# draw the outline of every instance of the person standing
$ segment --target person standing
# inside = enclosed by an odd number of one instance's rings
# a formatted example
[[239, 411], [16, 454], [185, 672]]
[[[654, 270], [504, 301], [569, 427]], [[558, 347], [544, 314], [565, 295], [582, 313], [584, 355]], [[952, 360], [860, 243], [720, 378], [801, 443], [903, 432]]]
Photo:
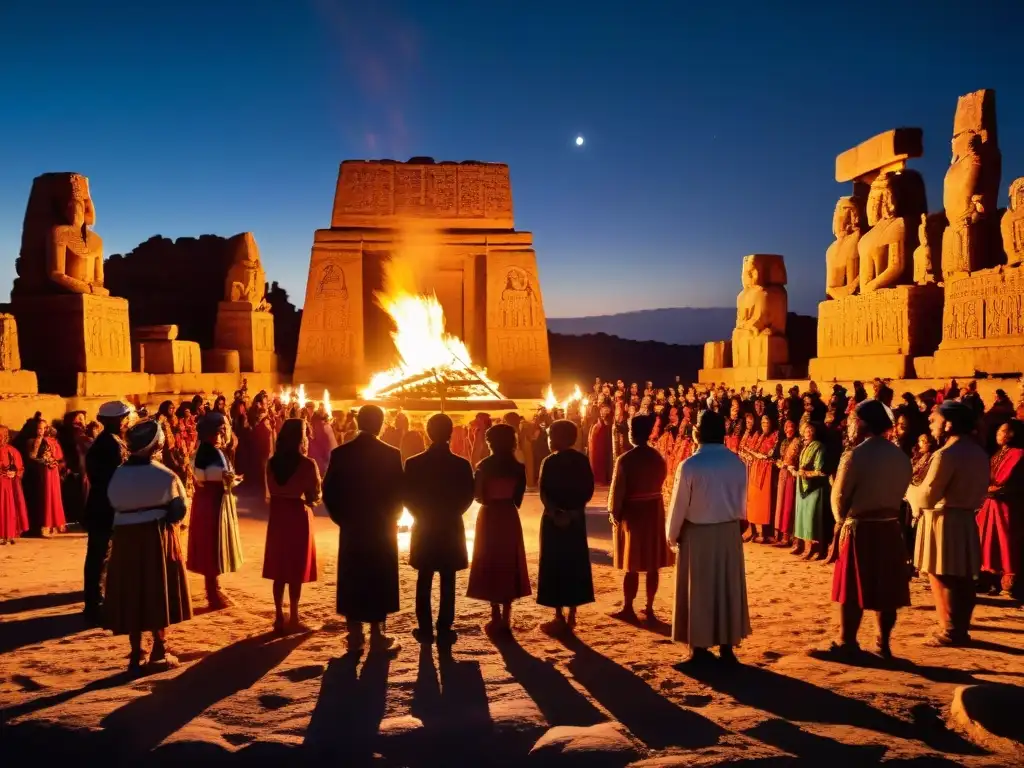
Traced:
[[677, 468], [666, 531], [668, 540], [677, 546], [672, 639], [689, 645], [693, 651], [687, 663], [702, 664], [714, 658], [709, 649], [718, 645], [720, 660], [736, 664], [734, 646], [751, 633], [746, 584], [741, 524], [746, 515], [747, 471], [743, 461], [724, 445], [726, 423], [722, 416], [712, 411], [700, 413], [695, 430], [696, 452]]
[[1015, 419], [1010, 419], [997, 428], [995, 438], [998, 450], [991, 460], [991, 476], [987, 496], [977, 518], [982, 545], [982, 568], [992, 595], [1003, 591], [1017, 597], [1021, 586], [1016, 580], [1021, 571], [1021, 561], [1024, 556], [1024, 423]]
[[131, 408], [122, 401], [110, 401], [99, 407], [97, 418], [104, 429], [85, 455], [85, 468], [89, 489], [84, 510], [84, 522], [88, 537], [84, 570], [85, 617], [92, 622], [99, 621], [103, 598], [103, 579], [109, 557], [111, 536], [113, 532], [114, 512], [107, 494], [108, 486], [114, 473], [127, 459], [127, 451], [123, 438]]
[[[595, 487], [594, 477], [588, 458], [574, 448], [578, 435], [578, 427], [571, 421], [561, 420], [553, 423], [549, 430], [551, 454], [542, 463], [540, 481], [540, 496], [544, 507], [540, 530], [540, 552], [537, 594], [538, 604], [555, 610], [554, 619], [541, 626], [542, 630], [550, 634], [575, 630], [577, 606], [593, 603], [595, 598], [586, 527], [586, 506], [593, 496]], [[568, 616], [563, 614], [563, 608], [568, 608]]]
[[822, 559], [826, 556], [827, 520], [829, 516], [829, 480], [825, 470], [825, 446], [821, 439], [824, 428], [818, 421], [807, 421], [802, 425], [803, 447], [800, 455], [797, 469], [793, 471], [797, 480], [794, 529], [793, 536], [797, 542], [790, 554], [803, 555], [803, 560]]
[[366, 643], [362, 624], [370, 623], [370, 651], [375, 652], [396, 652], [400, 646], [395, 638], [385, 635], [386, 617], [400, 609], [397, 524], [403, 510], [404, 478], [400, 451], [378, 439], [384, 424], [384, 411], [375, 405], [361, 406], [357, 415], [358, 436], [353, 440], [333, 449], [323, 485], [324, 502], [332, 520], [340, 527], [337, 572], [337, 612], [346, 618], [350, 649], [359, 651]]
[[13, 446], [9, 445], [9, 428], [0, 424], [0, 545], [9, 544], [13, 545], [18, 537], [29, 528], [28, 514], [22, 487], [22, 478], [24, 474], [24, 466], [21, 455]]
[[[277, 439], [275, 453], [268, 459], [266, 474], [270, 499], [262, 577], [271, 580], [275, 607], [274, 631], [278, 634], [303, 632], [309, 629], [299, 621], [298, 608], [303, 584], [317, 581], [317, 561], [312, 507], [319, 503], [321, 496], [321, 479], [317, 463], [307, 455], [308, 447], [305, 425], [301, 419], [290, 419], [285, 422]], [[286, 584], [289, 592], [290, 618], [286, 625], [283, 612], [283, 597]]]
[[152, 632], [153, 644], [149, 659], [149, 665], [176, 666], [178, 661], [166, 648], [166, 628], [193, 618], [191, 600], [176, 526], [184, 517], [186, 509], [185, 489], [179, 478], [168, 468], [153, 458], [165, 442], [159, 422], [145, 419], [132, 427], [126, 437], [130, 455], [125, 464], [115, 470], [106, 490], [114, 512], [112, 542], [107, 585], [107, 599], [104, 605], [104, 627], [118, 635], [127, 634], [131, 645], [129, 668], [136, 671], [143, 663], [142, 632]]
[[469, 462], [451, 451], [450, 442], [454, 427], [452, 420], [445, 414], [435, 414], [427, 421], [426, 430], [431, 443], [426, 450], [407, 459], [405, 465], [405, 502], [414, 521], [411, 532], [409, 566], [418, 571], [416, 590], [416, 613], [418, 625], [412, 634], [420, 644], [430, 644], [434, 638], [431, 604], [431, 593], [434, 574], [439, 574], [440, 590], [440, 605], [436, 625], [438, 645], [449, 648], [458, 638], [454, 630], [456, 573], [467, 568], [469, 564], [463, 516], [473, 502], [474, 492], [473, 470]]
[[211, 411], [199, 421], [199, 446], [193, 460], [193, 473], [196, 485], [190, 517], [187, 556], [188, 571], [204, 576], [208, 603], [211, 609], [217, 610], [230, 606], [232, 601], [220, 590], [219, 578], [222, 574], [239, 571], [243, 563], [234, 489], [245, 480], [242, 475], [235, 473], [234, 466], [223, 451], [231, 442], [232, 438], [228, 418], [216, 411]]
[[513, 600], [531, 595], [531, 589], [519, 511], [526, 489], [526, 469], [515, 457], [516, 433], [509, 425], [497, 424], [488, 430], [485, 437], [492, 454], [478, 464], [474, 479], [474, 497], [481, 505], [476, 521], [473, 562], [470, 570], [467, 594], [470, 598], [489, 602], [491, 606], [491, 619], [485, 627], [488, 632], [511, 632], [511, 609]]
[[646, 602], [645, 619], [650, 625], [658, 622], [654, 613], [654, 602], [659, 583], [659, 569], [671, 565], [671, 554], [665, 536], [665, 506], [662, 491], [667, 472], [666, 463], [657, 451], [648, 444], [655, 422], [655, 417], [641, 415], [632, 417], [629, 437], [633, 447], [616, 460], [608, 500], [608, 507], [612, 525], [614, 567], [623, 572], [623, 608], [612, 616], [631, 622], [638, 620], [632, 606], [639, 589], [639, 576], [646, 573]]
[[975, 417], [971, 408], [948, 398], [929, 417], [930, 431], [937, 442], [945, 441], [932, 457], [927, 474], [920, 485], [908, 487], [907, 498], [918, 520], [914, 564], [921, 573], [928, 575], [941, 629], [928, 644], [943, 646], [961, 646], [970, 643], [969, 630], [975, 602], [975, 579], [980, 571], [981, 549], [976, 514], [983, 504], [989, 488], [989, 461], [986, 451], [970, 436], [975, 427]]
[[588, 451], [589, 461], [596, 484], [603, 486], [609, 485], [613, 453], [613, 425], [611, 419], [611, 408], [609, 404], [603, 402], [599, 407], [599, 417], [591, 427], [588, 437]]
[[884, 436], [893, 425], [888, 409], [879, 400], [864, 400], [856, 408], [856, 430], [864, 440], [843, 455], [831, 494], [831, 503], [839, 529], [838, 556], [833, 575], [832, 600], [840, 605], [841, 639], [830, 646], [829, 653], [850, 654], [860, 651], [857, 636], [865, 609], [877, 612], [879, 628], [878, 651], [883, 658], [891, 658], [890, 638], [896, 622], [898, 609], [910, 605], [909, 577], [901, 519], [901, 506], [912, 477], [911, 463], [905, 452]]

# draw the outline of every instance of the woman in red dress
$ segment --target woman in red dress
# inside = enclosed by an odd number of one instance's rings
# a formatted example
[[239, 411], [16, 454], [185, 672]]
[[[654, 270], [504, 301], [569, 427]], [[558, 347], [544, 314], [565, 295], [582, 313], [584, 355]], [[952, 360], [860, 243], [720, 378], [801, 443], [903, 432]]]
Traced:
[[16, 539], [29, 528], [27, 509], [22, 487], [22, 478], [24, 474], [24, 464], [20, 453], [8, 443], [9, 431], [6, 426], [0, 426], [0, 545], [9, 543], [14, 544]]
[[732, 399], [729, 409], [729, 415], [726, 424], [727, 431], [724, 443], [728, 449], [735, 453], [739, 453], [744, 432], [744, 428], [745, 420], [741, 413], [740, 403], [738, 399]]
[[487, 430], [485, 438], [492, 454], [480, 462], [475, 474], [475, 499], [481, 504], [476, 521], [473, 559], [470, 570], [467, 597], [490, 602], [492, 614], [486, 630], [511, 631], [511, 602], [531, 594], [522, 528], [519, 513], [526, 489], [526, 468], [515, 459], [516, 432], [507, 424], [498, 424]]
[[30, 521], [30, 528], [42, 534], [64, 532], [66, 527], [61, 491], [61, 468], [63, 454], [56, 439], [49, 436], [49, 423], [38, 412], [27, 421], [16, 441], [25, 466], [23, 488]]
[[[308, 446], [304, 424], [300, 418], [285, 421], [278, 439], [274, 455], [268, 460], [267, 475], [270, 497], [270, 508], [262, 577], [273, 581], [273, 593], [276, 613], [273, 631], [280, 634], [307, 630], [299, 621], [298, 608], [303, 584], [317, 581], [317, 566], [312, 507], [321, 500], [321, 477], [316, 462], [307, 456]], [[283, 612], [283, 598], [286, 584], [289, 592], [290, 618], [286, 625]]]
[[242, 475], [235, 474], [234, 468], [222, 449], [230, 440], [230, 426], [223, 415], [213, 411], [200, 420], [200, 444], [193, 461], [193, 472], [196, 484], [190, 519], [186, 566], [188, 571], [204, 576], [208, 604], [215, 610], [229, 606], [231, 602], [220, 589], [218, 579], [221, 574], [239, 570], [243, 561], [238, 530], [237, 510], [233, 490], [243, 479]]
[[778, 470], [775, 464], [779, 435], [774, 419], [766, 414], [761, 417], [761, 429], [757, 437], [748, 447], [749, 465], [747, 499], [747, 517], [753, 540], [757, 543], [770, 543], [772, 536], [771, 530], [774, 522], [778, 480]]
[[247, 477], [247, 485], [265, 499], [269, 496], [267, 472], [267, 462], [274, 453], [277, 436], [267, 405], [267, 394], [261, 390], [254, 398], [248, 416], [248, 435], [249, 441], [248, 454], [250, 459]]
[[786, 419], [783, 429], [784, 438], [778, 452], [778, 459], [775, 463], [777, 470], [775, 529], [777, 541], [775, 547], [791, 547], [795, 519], [796, 487], [797, 482], [795, 472], [798, 468], [800, 454], [802, 447], [797, 428], [797, 422], [792, 419]]
[[598, 420], [591, 429], [588, 441], [588, 453], [595, 484], [599, 486], [607, 486], [611, 480], [613, 444], [613, 426], [611, 422], [611, 407], [605, 402], [600, 407]]
[[998, 594], [1003, 591], [1015, 595], [1020, 587], [1014, 581], [1020, 570], [1024, 547], [1024, 423], [1015, 419], [1001, 425], [996, 433], [997, 453], [991, 458], [991, 474], [987, 497], [976, 517], [982, 544], [982, 578], [989, 583], [990, 594]]

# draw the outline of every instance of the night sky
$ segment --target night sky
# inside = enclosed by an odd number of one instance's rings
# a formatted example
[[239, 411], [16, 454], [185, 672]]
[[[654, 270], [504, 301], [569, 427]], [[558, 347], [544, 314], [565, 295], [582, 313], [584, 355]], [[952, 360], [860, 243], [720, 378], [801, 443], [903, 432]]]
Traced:
[[743, 255], [754, 252], [784, 253], [789, 269], [791, 308], [812, 313], [823, 291], [824, 260], [835, 202], [849, 187], [834, 183], [834, 156], [877, 132], [907, 124], [924, 128], [925, 157], [912, 164], [926, 175], [930, 210], [939, 210], [957, 96], [982, 87], [996, 88], [1003, 166], [1000, 205], [1012, 178], [1024, 175], [1024, 64], [1019, 55], [1024, 6], [1019, 0], [900, 2], [546, 2], [413, 0], [390, 3], [315, 0], [185, 1], [161, 3], [4, 0], [0, 13], [0, 299], [9, 290], [31, 178], [45, 171], [77, 171], [89, 175], [107, 255], [127, 251], [154, 234], [173, 237], [254, 231], [269, 275], [302, 302], [313, 231], [329, 224], [338, 163], [348, 158], [431, 156], [437, 159], [499, 161], [511, 165], [516, 228], [533, 231], [548, 315], [604, 314], [640, 308], [733, 305]]

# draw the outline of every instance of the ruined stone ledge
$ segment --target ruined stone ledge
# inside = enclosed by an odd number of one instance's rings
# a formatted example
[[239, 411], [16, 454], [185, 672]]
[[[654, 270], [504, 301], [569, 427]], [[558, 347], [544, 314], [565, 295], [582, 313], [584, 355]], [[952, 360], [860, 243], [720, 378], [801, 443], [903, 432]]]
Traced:
[[934, 375], [941, 378], [972, 377], [979, 375], [1012, 375], [1024, 373], [1024, 337], [1017, 344], [1009, 343], [1005, 340], [987, 340], [975, 346], [943, 345], [934, 354]]
[[923, 153], [923, 131], [919, 128], [898, 128], [881, 133], [842, 153], [836, 157], [835, 175], [836, 181], [840, 183], [852, 181], [885, 169], [904, 167], [906, 159], [921, 157]]
[[781, 379], [790, 377], [793, 372], [789, 366], [781, 365], [763, 365], [748, 367], [706, 368], [698, 371], [698, 382], [704, 384], [716, 384], [723, 383], [729, 386], [739, 387], [757, 384], [773, 379]]
[[38, 383], [36, 373], [28, 370], [0, 370], [0, 397], [5, 397], [11, 395], [34, 395], [38, 393]]
[[811, 360], [809, 366], [809, 377], [819, 383], [836, 381], [841, 382], [868, 379], [874, 377], [886, 379], [909, 379], [915, 377], [914, 359], [911, 355], [893, 354], [865, 354], [856, 356], [836, 357], [819, 357]]
[[[439, 230], [437, 241], [440, 245], [460, 245], [490, 247], [499, 247], [505, 245], [520, 247], [524, 245], [532, 247], [532, 233], [528, 231], [506, 230], [498, 231], [455, 229]], [[314, 245], [341, 244], [356, 246], [363, 244], [392, 244], [402, 231], [400, 227], [349, 227], [345, 228], [317, 229], [314, 235]]]
[[108, 397], [115, 398], [122, 397], [135, 398], [146, 395], [153, 390], [151, 374], [136, 372], [78, 372], [75, 390], [76, 397]]

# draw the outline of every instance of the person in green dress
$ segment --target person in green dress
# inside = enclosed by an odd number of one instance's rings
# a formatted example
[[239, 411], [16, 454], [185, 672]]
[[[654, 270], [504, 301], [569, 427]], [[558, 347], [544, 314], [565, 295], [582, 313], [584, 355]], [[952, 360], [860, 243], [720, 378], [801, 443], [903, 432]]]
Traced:
[[802, 427], [803, 448], [800, 455], [798, 467], [793, 471], [797, 479], [796, 509], [793, 535], [797, 542], [792, 554], [803, 555], [803, 560], [822, 559], [825, 555], [826, 527], [830, 518], [829, 511], [829, 483], [825, 470], [825, 446], [821, 439], [822, 427], [819, 422], [807, 421]]

